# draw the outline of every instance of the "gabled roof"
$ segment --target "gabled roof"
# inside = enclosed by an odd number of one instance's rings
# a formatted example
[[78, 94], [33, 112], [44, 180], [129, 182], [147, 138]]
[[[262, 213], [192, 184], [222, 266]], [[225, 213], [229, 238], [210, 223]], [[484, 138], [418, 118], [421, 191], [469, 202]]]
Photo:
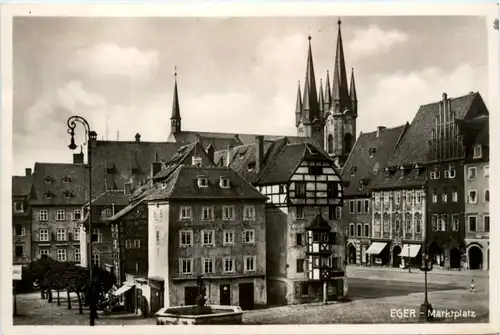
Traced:
[[[367, 194], [370, 183], [376, 176], [379, 170], [383, 170], [386, 165], [398, 142], [408, 125], [408, 124], [396, 127], [381, 129], [377, 138], [377, 132], [361, 133], [358, 138], [341, 172], [342, 180], [349, 181], [348, 186], [344, 188], [344, 195], [351, 196], [356, 195]], [[364, 182], [363, 189], [360, 190], [360, 182]], [[373, 151], [371, 157], [369, 151]]]
[[[33, 174], [33, 189], [31, 199], [31, 205], [82, 205], [86, 202], [87, 184], [87, 170], [84, 164], [47, 163], [42, 163], [36, 162]], [[68, 177], [69, 182], [63, 182], [64, 177]], [[46, 198], [47, 193], [52, 196], [50, 199]], [[66, 193], [71, 196], [65, 196]]]
[[394, 172], [389, 173], [388, 179], [386, 177], [386, 173], [382, 169], [376, 176], [371, 184], [371, 190], [380, 189], [388, 189], [409, 188], [421, 186], [425, 185], [427, 180], [426, 175], [425, 169], [421, 167], [420, 170], [414, 167], [410, 170], [404, 171], [404, 172], [398, 169]]
[[108, 219], [108, 222], [113, 221], [114, 221], [123, 217], [132, 211], [139, 206], [144, 203], [144, 198], [142, 198], [142, 199], [134, 203], [132, 203], [128, 205], [113, 216]]
[[[183, 199], [186, 200], [195, 200], [216, 199], [239, 200], [243, 199], [250, 200], [260, 200], [264, 201], [268, 198], [264, 196], [254, 187], [243, 178], [230, 168], [224, 167], [198, 167], [181, 165], [170, 175], [168, 179], [160, 183], [155, 184], [154, 189], [150, 194], [145, 197], [146, 201]], [[197, 179], [200, 175], [208, 179], [208, 187], [199, 188]], [[219, 186], [220, 177], [227, 177], [230, 181], [230, 188], [223, 188]]]
[[[124, 194], [124, 190], [108, 190], [96, 197], [92, 201], [92, 206], [110, 206], [113, 204], [117, 206], [127, 206], [129, 203], [130, 194]], [[84, 205], [88, 206], [88, 202]]]
[[327, 220], [324, 219], [321, 215], [322, 214], [317, 214], [310, 220], [306, 228], [307, 230], [326, 231], [331, 231], [331, 228]]
[[[208, 145], [212, 145], [215, 151], [225, 150], [229, 147], [234, 147], [247, 144], [251, 144], [255, 141], [255, 137], [259, 134], [248, 134], [226, 133], [207, 132], [195, 131], [183, 131], [175, 133], [171, 133], [168, 140], [181, 144], [186, 144], [194, 142], [198, 140], [202, 143], [203, 147], [207, 147]], [[273, 141], [283, 137], [284, 136], [272, 135], [263, 135], [265, 141]], [[297, 137], [287, 137], [294, 142], [303, 141], [303, 138]]]
[[27, 196], [31, 193], [32, 181], [32, 176], [13, 176], [12, 179], [12, 196]]
[[[398, 166], [402, 164], [406, 164], [423, 163], [427, 161], [427, 157], [430, 137], [435, 125], [435, 118], [439, 112], [439, 105], [441, 101], [430, 103], [431, 104], [422, 105], [419, 109], [412, 122], [389, 161], [388, 165]], [[452, 111], [454, 111], [457, 120], [468, 118], [474, 113], [469, 113], [473, 103], [484, 104], [479, 94], [471, 92], [470, 94], [454, 98], [450, 98]]]
[[124, 189], [124, 182], [132, 182], [132, 189], [135, 190], [146, 182], [151, 176], [151, 166], [154, 161], [169, 161], [183, 144], [163, 142], [150, 142], [136, 141], [132, 142], [118, 141], [96, 141], [96, 147], [92, 148], [92, 181], [94, 194], [100, 194], [109, 189]]

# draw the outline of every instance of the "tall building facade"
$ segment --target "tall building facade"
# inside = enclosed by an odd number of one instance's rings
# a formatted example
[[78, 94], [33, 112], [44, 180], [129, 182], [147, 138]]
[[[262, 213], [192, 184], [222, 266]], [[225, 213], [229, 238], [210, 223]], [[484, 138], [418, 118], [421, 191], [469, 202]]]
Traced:
[[31, 210], [30, 203], [32, 184], [32, 172], [31, 168], [27, 168], [24, 176], [12, 176], [12, 207], [13, 213], [12, 217], [13, 233], [13, 264], [28, 264], [31, 260], [31, 236]]

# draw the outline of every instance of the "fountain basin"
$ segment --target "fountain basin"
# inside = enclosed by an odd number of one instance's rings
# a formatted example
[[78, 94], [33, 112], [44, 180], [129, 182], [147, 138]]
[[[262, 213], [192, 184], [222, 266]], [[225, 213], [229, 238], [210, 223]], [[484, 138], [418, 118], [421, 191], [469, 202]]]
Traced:
[[210, 305], [204, 306], [200, 311], [195, 304], [190, 306], [177, 306], [160, 309], [155, 315], [157, 325], [208, 325], [212, 324], [227, 325], [238, 325], [242, 324], [242, 309], [238, 306], [230, 306]]

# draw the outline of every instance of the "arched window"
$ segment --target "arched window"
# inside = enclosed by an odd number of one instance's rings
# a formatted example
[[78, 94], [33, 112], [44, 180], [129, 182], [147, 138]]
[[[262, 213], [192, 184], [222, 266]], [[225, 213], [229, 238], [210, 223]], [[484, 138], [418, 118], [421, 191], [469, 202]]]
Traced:
[[357, 227], [357, 235], [358, 237], [362, 237], [362, 224], [358, 224]]
[[383, 216], [383, 231], [384, 233], [388, 233], [390, 229], [390, 217], [388, 213], [384, 213]]
[[333, 137], [330, 133], [328, 136], [327, 143], [327, 147], [328, 153], [332, 153], [333, 151]]
[[415, 231], [416, 233], [420, 233], [421, 231], [421, 219], [422, 217], [420, 213], [416, 213], [415, 216]]
[[484, 196], [485, 200], [485, 202], [489, 202], [490, 200], [490, 195], [489, 190], [485, 190]]
[[351, 223], [350, 226], [349, 236], [355, 236], [355, 227], [354, 223]]
[[410, 213], [406, 213], [405, 216], [405, 230], [407, 233], [411, 233], [412, 231], [412, 214]]

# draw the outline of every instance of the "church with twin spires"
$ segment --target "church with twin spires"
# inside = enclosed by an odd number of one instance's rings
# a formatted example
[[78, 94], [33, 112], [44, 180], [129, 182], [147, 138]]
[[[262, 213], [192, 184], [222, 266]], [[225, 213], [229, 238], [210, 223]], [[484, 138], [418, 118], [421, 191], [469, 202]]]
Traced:
[[[356, 140], [356, 122], [358, 114], [358, 103], [355, 85], [354, 72], [351, 73], [350, 84], [348, 84], [341, 30], [341, 21], [338, 19], [338, 30], [335, 63], [333, 70], [332, 82], [330, 84], [330, 71], [327, 71], [325, 86], [321, 80], [318, 87], [315, 74], [311, 43], [311, 36], [307, 37], [309, 41], [305, 78], [302, 88], [299, 80], [295, 108], [295, 125], [297, 129], [297, 136], [287, 136], [290, 143], [308, 141], [315, 143], [326, 151], [338, 167], [343, 166]], [[253, 143], [257, 134], [245, 134], [187, 131], [182, 129], [182, 124], [176, 74], [175, 78], [171, 119], [171, 132], [167, 141], [175, 143], [186, 144], [199, 140], [205, 148], [217, 151], [236, 146]], [[263, 135], [265, 141], [272, 141], [286, 136]]]

